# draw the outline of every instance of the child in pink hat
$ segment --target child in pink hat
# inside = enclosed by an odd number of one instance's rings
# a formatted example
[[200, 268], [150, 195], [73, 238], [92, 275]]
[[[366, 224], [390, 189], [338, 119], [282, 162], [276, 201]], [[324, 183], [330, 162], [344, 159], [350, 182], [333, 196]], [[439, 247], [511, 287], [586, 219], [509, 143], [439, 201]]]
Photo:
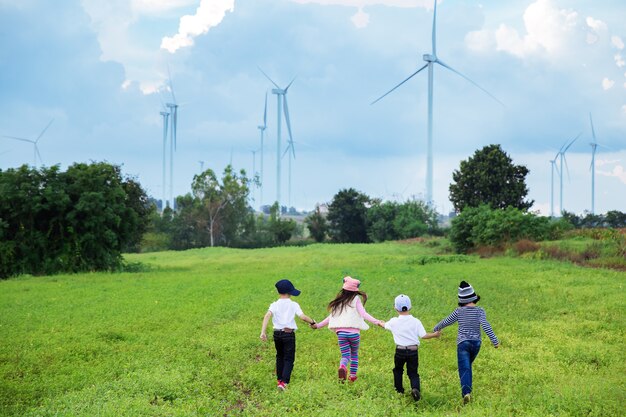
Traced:
[[367, 300], [367, 294], [359, 290], [360, 281], [346, 275], [343, 280], [343, 288], [329, 304], [328, 308], [330, 315], [320, 323], [312, 325], [315, 330], [327, 326], [337, 334], [338, 341], [341, 357], [338, 375], [340, 382], [344, 382], [348, 377], [351, 382], [357, 381], [358, 353], [360, 342], [360, 331], [370, 328], [364, 321], [379, 325], [384, 323], [366, 312], [364, 305]]

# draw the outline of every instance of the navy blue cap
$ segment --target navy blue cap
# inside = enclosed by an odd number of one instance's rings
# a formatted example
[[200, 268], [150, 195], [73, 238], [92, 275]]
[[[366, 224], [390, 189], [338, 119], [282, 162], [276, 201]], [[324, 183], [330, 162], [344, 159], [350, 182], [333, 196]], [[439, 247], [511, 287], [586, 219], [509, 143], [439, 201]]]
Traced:
[[294, 288], [294, 286], [289, 280], [285, 279], [279, 281], [274, 285], [277, 289], [279, 294], [289, 294], [295, 296], [297, 296], [302, 292]]

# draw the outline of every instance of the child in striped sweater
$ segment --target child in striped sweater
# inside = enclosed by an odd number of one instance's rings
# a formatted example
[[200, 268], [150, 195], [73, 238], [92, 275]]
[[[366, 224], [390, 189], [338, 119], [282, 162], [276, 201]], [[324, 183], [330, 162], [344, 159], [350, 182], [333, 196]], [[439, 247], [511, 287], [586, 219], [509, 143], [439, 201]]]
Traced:
[[458, 323], [457, 348], [458, 369], [463, 399], [463, 403], [467, 403], [471, 400], [472, 384], [472, 364], [480, 350], [481, 344], [481, 326], [487, 335], [495, 348], [499, 348], [499, 342], [490, 325], [486, 318], [486, 314], [484, 310], [476, 305], [480, 298], [469, 283], [462, 281], [459, 286], [458, 291], [458, 308], [454, 310], [451, 314], [436, 325], [433, 331], [438, 332], [457, 321]]
[[[364, 306], [367, 300], [367, 294], [359, 290], [360, 281], [347, 276], [343, 280], [343, 285], [342, 289], [328, 306], [330, 314], [325, 320], [310, 327], [317, 329], [327, 326], [336, 333], [341, 355], [340, 365], [338, 371], [339, 382], [344, 382], [348, 377], [351, 383], [357, 380], [358, 361], [358, 354], [360, 343], [360, 331], [369, 329], [365, 320], [378, 325], [385, 323], [373, 317], [366, 312]], [[346, 375], [349, 367], [349, 376]]]

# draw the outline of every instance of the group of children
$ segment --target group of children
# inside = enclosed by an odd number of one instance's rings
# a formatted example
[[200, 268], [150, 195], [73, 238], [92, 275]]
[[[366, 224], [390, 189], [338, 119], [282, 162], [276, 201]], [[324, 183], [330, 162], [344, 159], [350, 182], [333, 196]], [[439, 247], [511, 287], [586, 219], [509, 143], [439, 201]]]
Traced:
[[404, 393], [402, 378], [405, 366], [410, 381], [412, 397], [417, 401], [421, 398], [420, 378], [418, 371], [418, 350], [421, 339], [440, 337], [442, 329], [458, 321], [457, 351], [458, 367], [462, 396], [464, 403], [470, 402], [472, 387], [472, 364], [479, 352], [481, 344], [481, 328], [485, 331], [495, 348], [499, 348], [499, 342], [486, 318], [484, 310], [475, 304], [481, 299], [474, 291], [471, 285], [464, 281], [460, 283], [458, 290], [458, 307], [451, 314], [436, 325], [431, 333], [427, 333], [420, 320], [411, 315], [411, 302], [408, 296], [401, 294], [395, 298], [394, 307], [399, 315], [386, 322], [377, 319], [368, 314], [364, 307], [367, 300], [367, 293], [359, 290], [360, 281], [346, 275], [343, 279], [342, 289], [328, 305], [329, 316], [319, 323], [304, 314], [297, 302], [291, 300], [291, 296], [298, 296], [301, 292], [287, 279], [279, 281], [275, 284], [280, 299], [271, 304], [264, 318], [260, 338], [267, 342], [266, 330], [271, 317], [273, 325], [273, 338], [276, 350], [276, 372], [278, 389], [284, 391], [289, 383], [295, 359], [296, 340], [295, 333], [297, 326], [295, 320], [296, 315], [315, 329], [327, 327], [336, 333], [341, 356], [338, 371], [339, 382], [356, 382], [359, 359], [360, 332], [369, 328], [366, 321], [391, 331], [396, 345], [393, 370], [394, 386], [397, 392]]

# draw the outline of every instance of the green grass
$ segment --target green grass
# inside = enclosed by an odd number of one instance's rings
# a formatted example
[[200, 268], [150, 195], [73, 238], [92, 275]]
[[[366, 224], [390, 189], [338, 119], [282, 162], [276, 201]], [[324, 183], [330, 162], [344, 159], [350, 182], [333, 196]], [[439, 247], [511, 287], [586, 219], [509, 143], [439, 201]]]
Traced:
[[[47, 277], [24, 277], [0, 282], [0, 414], [26, 416], [278, 416], [352, 416], [613, 416], [626, 415], [626, 362], [623, 357], [626, 324], [624, 301], [625, 272], [586, 268], [554, 261], [513, 258], [482, 259], [453, 255], [438, 256], [426, 245], [389, 243], [372, 245], [330, 245], [252, 250], [212, 249], [130, 255], [126, 259], [146, 265], [135, 273], [62, 275]], [[326, 316], [325, 306], [340, 288], [342, 275], [347, 273], [362, 279], [362, 288], [370, 297], [366, 307], [373, 316], [386, 320], [394, 316], [392, 299], [401, 292], [412, 297], [414, 314], [429, 329], [456, 307], [456, 288], [461, 278], [470, 281], [482, 298], [481, 304], [503, 346], [493, 350], [486, 337], [474, 367], [474, 402], [462, 407], [456, 365], [456, 326], [445, 330], [441, 339], [423, 340], [419, 355], [423, 398], [417, 407], [409, 396], [394, 393], [391, 374], [394, 346], [391, 334], [377, 327], [362, 333], [359, 379], [355, 384], [336, 384], [336, 369], [339, 357], [335, 336], [326, 329], [314, 331], [299, 321], [296, 363], [288, 393], [280, 394], [275, 387], [272, 344], [258, 340], [263, 315], [276, 297], [273, 283], [287, 276], [303, 293], [297, 299], [305, 313], [320, 321]]]

